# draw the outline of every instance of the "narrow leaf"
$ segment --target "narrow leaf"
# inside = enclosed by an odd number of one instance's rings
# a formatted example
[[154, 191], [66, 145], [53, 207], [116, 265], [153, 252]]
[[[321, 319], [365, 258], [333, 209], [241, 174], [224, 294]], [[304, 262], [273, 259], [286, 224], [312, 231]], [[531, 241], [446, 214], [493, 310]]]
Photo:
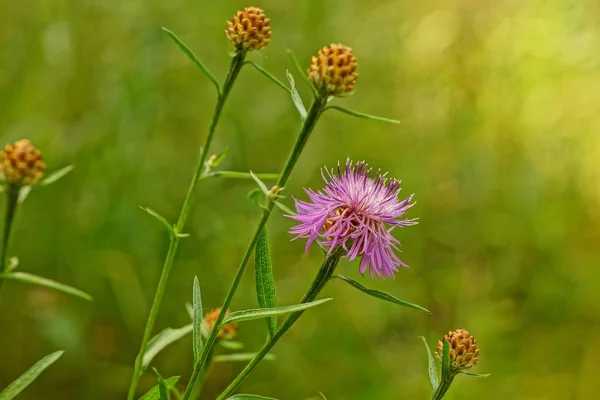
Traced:
[[262, 67], [251, 61], [247, 61], [246, 64], [252, 65], [254, 67], [262, 74], [272, 81], [280, 87], [285, 90], [289, 93], [291, 93], [291, 89], [286, 86], [285, 84], [280, 81], [273, 75], [265, 69]]
[[242, 342], [229, 340], [219, 340], [218, 343], [223, 347], [227, 349], [234, 350], [239, 350], [243, 348], [244, 348], [244, 344]]
[[243, 394], [238, 394], [228, 398], [227, 400], [277, 400], [277, 399], [269, 397], [259, 396], [261, 395]]
[[439, 385], [439, 379], [436, 364], [431, 351], [424, 336], [420, 336], [426, 348], [428, 356], [428, 369], [429, 377], [433, 392], [437, 391], [436, 390]]
[[24, 186], [19, 189], [18, 197], [18, 201], [17, 199], [18, 204], [21, 204], [26, 200], [30, 193], [32, 188], [30, 187], [32, 186]]
[[319, 392], [319, 394], [323, 400], [327, 400], [326, 396], [321, 392]]
[[339, 275], [335, 275], [332, 277], [340, 279], [346, 282], [355, 288], [373, 297], [393, 303], [399, 305], [407, 307], [421, 310], [429, 312], [426, 308], [420, 306], [397, 298], [388, 293], [374, 289], [367, 288], [361, 284], [354, 280], [348, 277]]
[[220, 86], [218, 81], [210, 71], [198, 58], [173, 32], [166, 28], [162, 26], [162, 30], [168, 34], [175, 42], [186, 55], [192, 60], [211, 81], [214, 85], [218, 92], [220, 92]]
[[376, 116], [364, 113], [359, 112], [338, 106], [328, 106], [324, 110], [331, 109], [336, 110], [352, 116], [361, 118], [396, 124], [400, 124], [400, 121], [392, 119]]
[[84, 299], [89, 301], [93, 300], [92, 296], [80, 290], [64, 284], [42, 277], [28, 273], [22, 272], [12, 272], [8, 273], [0, 274], [0, 279], [13, 280], [28, 284], [32, 284], [42, 286]]
[[176, 233], [172, 225], [163, 217], [157, 212], [152, 209], [148, 208], [149, 207], [138, 206], [139, 208], [147, 213], [152, 216], [164, 226], [171, 235], [176, 235]]
[[[277, 306], [276, 293], [276, 288], [272, 268], [272, 264], [266, 227], [263, 228], [258, 237], [255, 249], [255, 280], [258, 303], [261, 308], [274, 308]], [[268, 317], [266, 320], [270, 338], [275, 335], [277, 328], [277, 321], [276, 317]]]
[[61, 357], [64, 351], [57, 351], [48, 355], [39, 361], [13, 382], [0, 393], [0, 400], [10, 400], [14, 398], [22, 392], [26, 388], [48, 367]]
[[210, 166], [211, 168], [215, 168], [219, 166], [222, 163], [229, 153], [230, 149], [229, 147], [226, 147], [222, 152], [215, 156], [214, 160], [211, 162]]
[[161, 400], [171, 400], [169, 393], [169, 390], [166, 385], [162, 377], [156, 369], [154, 367], [154, 372], [156, 373], [158, 380], [159, 391], [160, 397]]
[[317, 95], [317, 92], [311, 81], [310, 81], [306, 72], [300, 65], [297, 59], [293, 53], [289, 48], [287, 52], [293, 65], [298, 73], [304, 80], [312, 90], [313, 94]]
[[304, 121], [307, 116], [307, 112], [300, 96], [298, 92], [295, 87], [294, 79], [291, 73], [286, 69], [286, 76], [290, 84], [291, 88], [291, 95], [293, 102], [301, 117], [301, 120]]
[[[160, 397], [160, 388], [158, 384], [157, 385], [150, 389], [146, 394], [142, 396], [139, 400], [161, 400]], [[165, 385], [169, 390], [175, 386], [180, 377], [179, 376], [176, 376], [165, 379], [164, 382]]]
[[[232, 354], [227, 354], [217, 355], [213, 357], [213, 362], [240, 362], [249, 361], [253, 359], [258, 353], [234, 353]], [[266, 360], [275, 360], [276, 357], [271, 353], [267, 353], [263, 359]]]
[[248, 197], [252, 203], [259, 207], [261, 207], [264, 199], [264, 194], [260, 188], [253, 188], [247, 195]]
[[275, 205], [283, 211], [288, 215], [296, 215], [296, 212], [292, 210], [279, 201], [275, 201]]
[[221, 326], [233, 322], [238, 322], [272, 317], [305, 310], [320, 305], [333, 299], [331, 298], [326, 298], [321, 300], [290, 306], [285, 306], [273, 308], [259, 309], [251, 309], [232, 312], [223, 321]]
[[490, 373], [482, 374], [475, 373], [463, 371], [462, 371], [459, 373], [466, 375], [478, 378], [486, 378], [490, 376], [491, 375]]
[[450, 373], [450, 365], [449, 346], [449, 342], [445, 340], [444, 340], [443, 344], [442, 359], [442, 381], [446, 380]]
[[74, 165], [70, 165], [53, 172], [40, 182], [40, 186], [46, 186], [51, 184], [57, 181], [65, 176], [69, 173], [74, 169]]
[[263, 192], [263, 193], [268, 194], [269, 190], [267, 187], [261, 180], [258, 176], [251, 171], [249, 172], [252, 178], [257, 184]]
[[202, 307], [200, 287], [199, 282], [197, 277], [195, 277], [193, 285], [193, 344], [194, 362], [197, 363], [200, 357], [203, 345], [202, 340], [202, 330], [203, 312]]
[[143, 356], [142, 367], [145, 370], [149, 365], [153, 358], [161, 351], [169, 345], [182, 338], [193, 330], [193, 325], [190, 324], [183, 327], [175, 329], [171, 328], [166, 328], [151, 339], [149, 340], [146, 351]]
[[[213, 171], [215, 172], [208, 173], [206, 177], [218, 177], [232, 179], [253, 179], [252, 174], [248, 172], [226, 171]], [[279, 174], [275, 173], [258, 173], [253, 175], [262, 180], [276, 180], [279, 178]]]

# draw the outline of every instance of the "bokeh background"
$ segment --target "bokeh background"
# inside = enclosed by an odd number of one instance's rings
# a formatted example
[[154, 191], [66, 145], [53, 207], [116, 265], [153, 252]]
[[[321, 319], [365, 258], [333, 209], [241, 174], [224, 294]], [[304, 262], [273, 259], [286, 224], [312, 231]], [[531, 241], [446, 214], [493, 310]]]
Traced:
[[[476, 372], [492, 372], [490, 379], [458, 378], [447, 399], [590, 399], [600, 391], [600, 290], [600, 171], [600, 4], [597, 0], [403, 1], [394, 0], [214, 1], [31, 0], [25, 3], [0, 1], [0, 133], [3, 143], [29, 137], [43, 152], [50, 170], [73, 164], [76, 169], [59, 183], [33, 192], [18, 214], [12, 250], [20, 259], [19, 269], [59, 280], [92, 293], [93, 304], [44, 289], [7, 282], [0, 307], [0, 387], [8, 384], [42, 356], [61, 348], [67, 353], [19, 397], [23, 399], [123, 399], [168, 240], [163, 228], [137, 207], [146, 205], [175, 220], [210, 120], [215, 98], [212, 85], [160, 29], [163, 25], [176, 32], [221, 79], [225, 76], [231, 48], [224, 35], [224, 22], [246, 5], [261, 6], [272, 19], [272, 44], [250, 58], [283, 79], [290, 64], [284, 50], [291, 48], [306, 67], [311, 54], [332, 41], [352, 46], [360, 64], [356, 93], [336, 104], [402, 120], [401, 126], [362, 120], [331, 112], [322, 117], [285, 191], [302, 197], [301, 187], [321, 187], [319, 167], [347, 159], [364, 159], [403, 180], [403, 194], [416, 193], [417, 204], [408, 216], [420, 218], [420, 225], [396, 232], [403, 243], [402, 259], [412, 267], [401, 271], [395, 280], [377, 281], [359, 277], [357, 263], [343, 262], [339, 269], [364, 283], [428, 307], [432, 315], [374, 300], [337, 281], [324, 290], [335, 301], [308, 312], [274, 350], [279, 360], [262, 364], [243, 386], [243, 391], [287, 399], [307, 399], [321, 391], [330, 399], [428, 399], [427, 356], [418, 335], [424, 335], [432, 347], [446, 331], [463, 326], [476, 336], [482, 353]], [[215, 180], [202, 183], [173, 272], [156, 328], [184, 326], [189, 320], [183, 305], [191, 300], [192, 277], [199, 276], [207, 309], [220, 304], [260, 213], [246, 198], [252, 182]], [[225, 170], [277, 172], [284, 163], [300, 122], [286, 93], [250, 68], [244, 70], [227, 104], [214, 145], [214, 152], [231, 147]], [[301, 242], [289, 242], [291, 221], [276, 213], [269, 226], [280, 303], [296, 303], [313, 276], [321, 257], [315, 248], [306, 256]], [[164, 376], [181, 375], [184, 384], [191, 373], [192, 356], [189, 336], [159, 355], [154, 363]], [[213, 399], [243, 365], [222, 363], [213, 369], [202, 398]], [[258, 349], [264, 338], [264, 322], [243, 323], [239, 333], [248, 350]], [[234, 310], [256, 306], [251, 267], [234, 301]], [[156, 383], [152, 372], [141, 381], [142, 390]]]

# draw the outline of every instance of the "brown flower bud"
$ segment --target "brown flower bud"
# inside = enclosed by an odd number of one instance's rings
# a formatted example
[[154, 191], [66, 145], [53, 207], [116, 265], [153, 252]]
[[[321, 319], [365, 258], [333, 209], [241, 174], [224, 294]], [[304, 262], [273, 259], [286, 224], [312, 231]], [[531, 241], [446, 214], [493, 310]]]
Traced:
[[4, 181], [10, 185], [21, 186], [28, 186], [33, 185], [39, 181], [43, 175], [45, 168], [41, 153], [28, 139], [23, 139], [11, 144], [6, 145], [0, 155], [0, 175]]
[[233, 17], [231, 21], [227, 21], [225, 34], [232, 42], [238, 51], [258, 50], [266, 46], [270, 41], [271, 32], [270, 23], [270, 19], [266, 17], [262, 9], [255, 7], [247, 7], [242, 11], [238, 11]]
[[[238, 324], [234, 322], [225, 325], [221, 328], [217, 335], [217, 339], [230, 340], [234, 339], [237, 333]], [[218, 307], [207, 313], [204, 317], [204, 321], [203, 321], [208, 332], [212, 331], [214, 327], [216, 321], [221, 311], [221, 307]], [[229, 315], [230, 311], [228, 310], [225, 315]]]
[[453, 372], [457, 372], [463, 370], [468, 370], [474, 367], [478, 362], [479, 349], [477, 349], [476, 340], [467, 330], [461, 329], [456, 329], [458, 330], [448, 332], [437, 344], [437, 355], [441, 360], [443, 356], [443, 341], [449, 341], [449, 349], [450, 367]]
[[308, 71], [308, 77], [313, 83], [318, 92], [326, 95], [337, 96], [342, 96], [351, 93], [358, 75], [356, 71], [357, 65], [357, 59], [352, 53], [352, 49], [341, 44], [331, 44], [328, 46], [324, 47], [312, 58], [310, 67]]

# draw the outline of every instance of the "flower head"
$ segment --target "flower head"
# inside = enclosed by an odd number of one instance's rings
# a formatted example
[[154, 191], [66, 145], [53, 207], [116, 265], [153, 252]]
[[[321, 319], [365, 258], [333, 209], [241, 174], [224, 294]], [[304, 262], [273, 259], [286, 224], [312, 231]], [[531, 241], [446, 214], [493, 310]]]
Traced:
[[416, 219], [399, 219], [412, 205], [412, 195], [403, 200], [399, 200], [400, 181], [387, 178], [379, 169], [371, 179], [371, 170], [365, 162], [360, 162], [355, 165], [348, 159], [344, 169], [338, 164], [337, 170], [323, 169], [323, 178], [326, 184], [323, 191], [305, 190], [311, 202], [295, 200], [298, 215], [288, 216], [301, 223], [289, 231], [298, 238], [307, 238], [306, 251], [315, 240], [320, 239], [321, 245], [329, 247], [330, 254], [336, 246], [342, 246], [350, 260], [361, 257], [360, 273], [364, 274], [368, 268], [371, 278], [374, 274], [381, 278], [388, 276], [393, 278], [398, 266], [406, 266], [395, 254], [399, 241], [390, 234], [395, 227], [402, 227], [417, 224]]
[[457, 372], [463, 370], [468, 370], [474, 367], [478, 362], [479, 349], [477, 348], [475, 339], [467, 330], [461, 329], [456, 329], [458, 330], [448, 332], [437, 344], [437, 356], [441, 359], [443, 356], [443, 342], [445, 341], [449, 342], [449, 349], [450, 367], [453, 372]]
[[316, 56], [312, 57], [311, 64], [308, 71], [308, 77], [313, 83], [318, 92], [333, 96], [340, 96], [351, 93], [358, 75], [356, 71], [357, 65], [357, 59], [352, 53], [352, 49], [341, 44], [331, 44], [320, 49]]
[[232, 42], [238, 51], [258, 50], [266, 46], [270, 41], [271, 29], [269, 25], [271, 20], [266, 17], [264, 11], [257, 7], [246, 7], [245, 9], [236, 13], [233, 17], [231, 21], [227, 21], [225, 34]]
[[[217, 339], [230, 340], [234, 339], [237, 333], [238, 324], [234, 322], [225, 325], [221, 328], [217, 335]], [[216, 321], [221, 311], [221, 307], [218, 307], [207, 313], [204, 317], [203, 321], [208, 332], [212, 331], [214, 327]], [[230, 313], [227, 309], [226, 316]]]
[[6, 145], [0, 155], [0, 175], [4, 181], [11, 185], [20, 186], [28, 186], [33, 185], [39, 181], [43, 175], [45, 168], [41, 153], [28, 139], [23, 139], [11, 144]]

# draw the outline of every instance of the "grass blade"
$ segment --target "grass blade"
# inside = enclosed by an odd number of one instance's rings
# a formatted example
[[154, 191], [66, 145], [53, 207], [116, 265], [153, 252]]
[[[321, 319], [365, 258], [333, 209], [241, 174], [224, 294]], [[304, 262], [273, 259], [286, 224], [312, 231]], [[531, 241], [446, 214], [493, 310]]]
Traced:
[[14, 398], [22, 392], [26, 388], [48, 367], [61, 357], [64, 351], [57, 351], [50, 354], [43, 358], [35, 364], [17, 379], [14, 381], [0, 393], [0, 400], [10, 400]]
[[49, 279], [25, 272], [12, 272], [8, 273], [0, 274], [0, 279], [9, 280], [13, 280], [28, 284], [32, 284], [45, 287], [65, 293], [89, 301], [93, 300], [92, 296], [78, 289], [72, 287]]

